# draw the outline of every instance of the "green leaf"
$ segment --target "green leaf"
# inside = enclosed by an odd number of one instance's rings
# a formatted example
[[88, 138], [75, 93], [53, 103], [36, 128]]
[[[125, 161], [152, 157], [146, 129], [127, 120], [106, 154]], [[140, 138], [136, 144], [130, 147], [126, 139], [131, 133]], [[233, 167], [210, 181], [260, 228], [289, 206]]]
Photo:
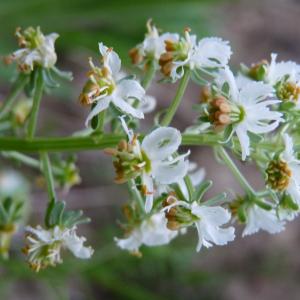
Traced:
[[186, 175], [184, 178], [184, 180], [186, 187], [188, 191], [189, 197], [189, 201], [192, 201], [193, 199], [193, 197], [195, 190], [189, 175]]
[[297, 104], [291, 101], [283, 101], [285, 102], [281, 102], [279, 106], [279, 110], [282, 111], [289, 111], [295, 108], [296, 105]]
[[220, 205], [224, 203], [227, 196], [228, 195], [224, 192], [225, 193], [221, 193], [212, 198], [211, 198], [206, 201], [205, 200], [205, 205], [209, 206]]
[[57, 81], [53, 78], [51, 73], [49, 69], [43, 69], [42, 74], [43, 72], [43, 77], [45, 84], [45, 85], [48, 89], [57, 88], [60, 86]]
[[205, 180], [200, 184], [196, 190], [193, 195], [193, 201], [195, 201], [200, 202], [202, 199], [205, 193], [209, 190], [213, 183], [211, 180]]
[[195, 82], [196, 84], [201, 85], [207, 85], [207, 80], [206, 80], [203, 78], [201, 76], [197, 71], [193, 71], [192, 73], [191, 71], [191, 80]]
[[189, 200], [187, 199], [186, 198], [182, 192], [182, 190], [181, 190], [179, 185], [176, 182], [175, 184], [171, 184], [171, 186], [174, 190], [177, 196], [177, 198], [178, 196], [180, 200], [185, 200], [185, 201]]
[[62, 71], [57, 68], [55, 66], [51, 68], [50, 71], [55, 76], [59, 78], [57, 79], [62, 79], [64, 80], [71, 81], [73, 80], [73, 76], [72, 72], [66, 71]]
[[225, 144], [229, 142], [232, 137], [234, 133], [234, 128], [232, 124], [231, 124], [227, 126], [226, 127], [224, 131], [223, 136], [224, 141], [222, 141], [222, 144]]
[[300, 210], [299, 209], [299, 206], [294, 202], [292, 197], [288, 194], [285, 194], [282, 198], [280, 202], [280, 207], [282, 207], [284, 209], [290, 209], [296, 211]]
[[4, 224], [2, 225], [6, 224], [9, 220], [9, 219], [4, 207], [3, 206], [2, 202], [0, 200], [0, 224]]
[[248, 135], [250, 139], [251, 143], [256, 144], [257, 144], [263, 140], [263, 137], [261, 135], [255, 134], [251, 132], [248, 132]]
[[246, 223], [247, 219], [246, 209], [245, 205], [240, 205], [237, 211], [237, 216], [240, 222], [242, 223]]
[[263, 209], [268, 211], [272, 210], [272, 206], [261, 200], [257, 198], [255, 198], [254, 201], [256, 205]]
[[61, 220], [61, 225], [70, 228], [74, 227], [76, 225], [90, 222], [90, 219], [88, 218], [84, 218], [82, 217], [83, 213], [81, 210], [79, 211], [66, 211], [63, 215], [62, 222]]
[[229, 82], [225, 82], [222, 86], [221, 90], [223, 94], [227, 96], [228, 97], [229, 97], [230, 87], [228, 83]]
[[53, 227], [57, 225], [60, 225], [62, 220], [63, 214], [65, 207], [65, 203], [66, 202], [62, 201], [57, 202], [51, 201], [48, 206], [45, 222], [47, 227]]

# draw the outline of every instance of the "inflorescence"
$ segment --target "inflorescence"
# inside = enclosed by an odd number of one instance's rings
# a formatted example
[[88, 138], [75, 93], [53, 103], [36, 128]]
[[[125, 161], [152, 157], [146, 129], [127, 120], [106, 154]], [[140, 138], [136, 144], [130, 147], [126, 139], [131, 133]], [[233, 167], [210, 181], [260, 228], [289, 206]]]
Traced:
[[[250, 66], [241, 65], [237, 73], [233, 73], [228, 64], [232, 53], [229, 42], [215, 37], [199, 39], [189, 28], [185, 28], [182, 35], [175, 33], [162, 33], [148, 20], [145, 39], [129, 51], [130, 58], [137, 71], [134, 75], [125, 73], [121, 67], [121, 59], [114, 49], [99, 42], [100, 58], [98, 62], [89, 57], [89, 70], [86, 81], [79, 96], [79, 103], [91, 108], [84, 125], [89, 129], [81, 132], [83, 139], [91, 144], [99, 138], [99, 146], [111, 159], [116, 172], [114, 183], [128, 185], [130, 198], [123, 208], [124, 220], [121, 225], [123, 236], [114, 238], [117, 246], [141, 257], [141, 246], [151, 247], [168, 244], [177, 237], [186, 233], [189, 228], [196, 228], [198, 235], [197, 252], [203, 247], [209, 248], [214, 245], [225, 245], [235, 239], [234, 221], [244, 226], [243, 237], [264, 230], [275, 234], [284, 229], [287, 222], [292, 220], [299, 214], [300, 194], [299, 126], [300, 122], [300, 65], [293, 62], [278, 62], [276, 54]], [[9, 150], [10, 144], [1, 141], [3, 157], [17, 160], [41, 171], [47, 186], [49, 201], [45, 211], [44, 226], [26, 227], [26, 244], [23, 249], [30, 267], [36, 271], [62, 263], [61, 251], [66, 248], [78, 258], [87, 259], [91, 257], [94, 251], [91, 247], [83, 245], [87, 239], [78, 236], [76, 232], [79, 224], [90, 221], [80, 212], [67, 210], [65, 202], [57, 199], [56, 189], [61, 188], [67, 191], [81, 181], [75, 157], [49, 156], [47, 150], [47, 142], [34, 139], [40, 103], [43, 93], [57, 87], [60, 79], [71, 79], [71, 75], [56, 68], [57, 56], [54, 44], [59, 35], [55, 33], [44, 35], [40, 28], [30, 27], [24, 30], [17, 28], [16, 32], [19, 48], [3, 59], [6, 64], [16, 63], [19, 74], [9, 96], [0, 109], [0, 122], [8, 123], [1, 135], [5, 137], [14, 134], [15, 138], [33, 142], [41, 148], [40, 156], [37, 160], [22, 153]], [[182, 152], [181, 145], [186, 145], [206, 145], [215, 149], [216, 157], [226, 165], [243, 189], [244, 193], [229, 196], [225, 192], [208, 199], [206, 192], [213, 182], [205, 179], [205, 171], [189, 161], [190, 151]], [[9, 193], [0, 192], [0, 251], [3, 257], [8, 257], [11, 238], [24, 224], [27, 193], [18, 193], [14, 187]], [[145, 115], [155, 109], [157, 100], [146, 92], [159, 73], [160, 82], [179, 83], [175, 98], [166, 109], [157, 113], [150, 131], [146, 133], [139, 132], [139, 125]], [[182, 133], [170, 125], [184, 96], [190, 79], [201, 88], [201, 101], [194, 105], [199, 117]], [[231, 158], [254, 164], [262, 174], [264, 189], [257, 191], [252, 187]], [[0, 188], [5, 192], [5, 186], [22, 186], [15, 176], [11, 181], [0, 180]], [[65, 138], [75, 146], [82, 141], [74, 136]], [[23, 91], [25, 96], [17, 98]]]

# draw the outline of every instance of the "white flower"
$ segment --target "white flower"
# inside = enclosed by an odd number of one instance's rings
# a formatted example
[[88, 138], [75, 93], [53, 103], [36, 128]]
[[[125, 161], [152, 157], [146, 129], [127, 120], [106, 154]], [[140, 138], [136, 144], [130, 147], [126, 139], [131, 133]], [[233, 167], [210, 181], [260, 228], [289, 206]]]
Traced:
[[287, 134], [283, 134], [285, 149], [281, 155], [281, 159], [286, 163], [291, 172], [288, 185], [286, 189], [286, 192], [291, 195], [291, 196], [295, 202], [299, 205], [300, 205], [300, 160], [298, 160], [295, 156], [293, 148], [293, 141], [291, 137]]
[[123, 118], [121, 118], [122, 124], [123, 127], [128, 136], [129, 142], [133, 149], [134, 154], [140, 161], [139, 165], [134, 167], [135, 170], [138, 167], [143, 184], [146, 190], [146, 199], [145, 208], [146, 212], [150, 211], [153, 205], [154, 181], [158, 184], [169, 184], [177, 182], [186, 175], [188, 167], [188, 161], [185, 161], [185, 157], [190, 153], [174, 157], [174, 155], [177, 151], [181, 143], [182, 138], [180, 133], [177, 129], [170, 127], [161, 127], [156, 129], [149, 134], [145, 136], [141, 145], [134, 135], [132, 131], [128, 129], [126, 124]]
[[269, 66], [265, 81], [270, 84], [276, 89], [276, 93], [280, 100], [291, 100], [296, 102], [296, 106], [300, 109], [300, 102], [299, 104], [300, 94], [300, 66], [294, 62], [290, 61], [285, 62], [283, 61], [278, 63], [276, 62], [277, 54], [272, 53], [271, 56], [271, 62]]
[[46, 36], [41, 32], [39, 26], [37, 29], [31, 28], [26, 29], [22, 35], [19, 29], [16, 33], [22, 48], [16, 51], [11, 55], [11, 59], [16, 61], [22, 70], [28, 71], [28, 68], [31, 72], [33, 70], [35, 65], [41, 66], [45, 68], [50, 68], [54, 66], [56, 62], [57, 58], [54, 46], [55, 40], [60, 36], [56, 33], [52, 33]]
[[292, 81], [296, 81], [298, 84], [300, 77], [300, 65], [299, 65], [292, 61], [283, 62], [276, 62], [277, 54], [273, 53], [271, 55], [271, 62], [269, 66], [268, 71], [266, 75], [266, 82], [271, 84], [274, 85], [280, 81], [284, 79], [284, 77], [288, 76], [288, 79]]
[[280, 220], [273, 209], [270, 211], [265, 210], [254, 204], [248, 208], [247, 213], [247, 223], [242, 235], [243, 237], [249, 235], [253, 234], [259, 231], [260, 230], [264, 230], [272, 234], [278, 233], [284, 230], [284, 222], [280, 221]]
[[138, 46], [143, 56], [152, 57], [158, 60], [160, 57], [163, 52], [164, 54], [165, 48], [165, 42], [166, 40], [171, 41], [175, 41], [179, 39], [179, 35], [178, 34], [166, 33], [159, 35], [157, 28], [153, 25], [151, 25], [151, 19], [147, 24], [148, 31], [142, 44]]
[[44, 229], [40, 226], [33, 228], [29, 226], [25, 230], [29, 233], [26, 237], [28, 243], [24, 250], [25, 254], [28, 256], [28, 261], [30, 265], [33, 269], [37, 271], [48, 266], [54, 266], [59, 263], [63, 263], [60, 254], [62, 248], [66, 248], [70, 250], [76, 258], [87, 259], [91, 257], [93, 253], [93, 249], [91, 247], [87, 247], [83, 245], [86, 240], [84, 237], [78, 237], [76, 233], [76, 226], [71, 229], [65, 228], [60, 228], [59, 226], [49, 229]]
[[134, 252], [138, 252], [140, 245], [153, 246], [157, 246], [167, 244], [174, 238], [177, 236], [178, 232], [176, 231], [169, 230], [166, 225], [167, 225], [167, 220], [163, 212], [159, 212], [144, 220], [140, 225], [140, 226], [131, 231], [128, 237], [124, 239], [115, 238], [117, 245], [122, 249], [128, 250]]
[[182, 77], [184, 73], [184, 66], [189, 67], [192, 71], [193, 69], [210, 68], [216, 68], [223, 67], [228, 64], [231, 54], [231, 49], [227, 41], [223, 41], [222, 39], [213, 37], [209, 38], [203, 38], [198, 43], [196, 35], [190, 35], [188, 29], [185, 32], [185, 37], [181, 38], [177, 38], [178, 49], [178, 53], [174, 52], [174, 58], [172, 62], [172, 68], [170, 74], [171, 77], [174, 81]]
[[229, 101], [232, 108], [232, 121], [235, 133], [236, 133], [240, 143], [242, 152], [242, 158], [244, 161], [249, 154], [250, 156], [250, 139], [247, 132], [251, 132], [255, 134], [259, 134], [271, 132], [278, 127], [279, 123], [283, 121], [281, 112], [271, 111], [269, 106], [279, 103], [279, 100], [266, 100], [272, 95], [273, 89], [270, 85], [259, 82], [252, 81], [245, 85], [238, 86], [232, 73], [228, 67], [225, 67], [225, 69], [220, 71], [216, 82], [220, 89], [226, 81], [229, 86]]
[[192, 223], [193, 222], [197, 229], [199, 238], [196, 250], [200, 252], [202, 245], [207, 248], [213, 246], [213, 244], [218, 245], [225, 245], [229, 242], [234, 240], [235, 236], [233, 227], [222, 228], [221, 226], [229, 222], [231, 218], [229, 211], [220, 206], [216, 206], [212, 207], [198, 204], [197, 202], [188, 203], [183, 201], [179, 201], [175, 198], [173, 199], [177, 200], [172, 204], [164, 208], [164, 211], [168, 210], [173, 207], [177, 206], [181, 206], [189, 210], [190, 210]]
[[[90, 60], [90, 64], [92, 69], [89, 76], [89, 80], [85, 87], [81, 96], [82, 102], [86, 102], [89, 104], [97, 102], [95, 106], [91, 111], [86, 121], [86, 126], [91, 119], [102, 111], [107, 109], [111, 103], [121, 111], [134, 117], [139, 119], [144, 118], [142, 111], [133, 107], [129, 102], [130, 99], [134, 99], [138, 101], [142, 100], [145, 94], [144, 90], [138, 81], [131, 79], [124, 79], [118, 80], [121, 67], [121, 61], [118, 55], [110, 48], [108, 48], [101, 43], [99, 43], [99, 49], [103, 59], [103, 65], [101, 69], [97, 67]], [[93, 88], [90, 88], [91, 84]]]
[[296, 103], [296, 107], [300, 109], [300, 102], [299, 104], [300, 94], [300, 65], [292, 61], [286, 61], [276, 62], [277, 54], [271, 53], [271, 60], [270, 65], [265, 61], [255, 65], [248, 71], [248, 76], [244, 74], [239, 74], [237, 79], [241, 83], [245, 84], [253, 79], [249, 79], [251, 72], [257, 73], [256, 69], [263, 66], [264, 68], [264, 73], [258, 77], [259, 79], [254, 76], [254, 80], [261, 80], [266, 83], [272, 85], [275, 90], [277, 98], [283, 101], [293, 101]]

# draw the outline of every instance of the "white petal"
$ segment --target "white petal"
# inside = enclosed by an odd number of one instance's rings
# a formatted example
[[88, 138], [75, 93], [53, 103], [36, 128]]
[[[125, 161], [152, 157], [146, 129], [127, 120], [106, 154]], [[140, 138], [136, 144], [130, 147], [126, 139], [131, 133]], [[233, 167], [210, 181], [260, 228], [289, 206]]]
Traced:
[[191, 212], [205, 222], [212, 224], [216, 226], [220, 226], [230, 221], [231, 215], [228, 210], [227, 210], [220, 206], [216, 206], [212, 207], [201, 205], [195, 202], [193, 202], [191, 208]]
[[111, 50], [102, 43], [99, 43], [99, 50], [101, 54], [104, 59], [104, 64], [106, 64], [108, 68], [109, 68], [113, 75], [113, 77], [116, 77], [118, 74], [121, 68], [121, 61], [117, 53], [112, 50]]
[[121, 122], [122, 126], [122, 127], [124, 131], [128, 137], [129, 142], [132, 142], [134, 137], [134, 133], [133, 130], [129, 129], [127, 125], [125, 120], [125, 116], [120, 116], [119, 118]]
[[131, 232], [128, 238], [122, 239], [116, 238], [114, 239], [117, 244], [117, 246], [121, 248], [122, 249], [132, 251], [138, 251], [140, 246], [142, 245], [142, 235], [139, 229], [138, 229]]
[[227, 65], [229, 60], [232, 53], [228, 42], [224, 41], [220, 38], [210, 37], [212, 38], [204, 38], [199, 41], [192, 59], [193, 59], [198, 67], [221, 67]]
[[160, 212], [153, 215], [147, 220], [144, 221], [141, 226], [141, 230], [143, 237], [143, 244], [147, 245], [148, 246], [155, 246], [167, 244], [177, 235], [177, 231], [172, 231], [167, 228], [167, 221], [163, 212]]
[[282, 80], [285, 76], [289, 75], [289, 80], [294, 81], [296, 81], [299, 77], [300, 70], [300, 66], [294, 62], [293, 61], [289, 61], [276, 63], [277, 54], [271, 54], [271, 63], [270, 65], [268, 74], [267, 79], [270, 84], [274, 85], [278, 82]]
[[295, 159], [294, 154], [293, 145], [293, 141], [291, 137], [287, 134], [284, 134], [283, 137], [284, 141], [285, 149], [283, 153], [282, 158], [288, 162], [293, 160]]
[[299, 183], [294, 181], [293, 178], [290, 181], [288, 188], [286, 190], [288, 194], [292, 197], [293, 201], [299, 205], [300, 207], [300, 188]]
[[157, 101], [155, 97], [149, 95], [145, 95], [143, 99], [143, 101], [141, 101], [139, 107], [141, 111], [145, 114], [147, 113], [151, 113], [155, 109]]
[[253, 80], [246, 76], [240, 73], [239, 72], [235, 79], [236, 80], [236, 84], [239, 90], [241, 90], [244, 86], [253, 81]]
[[151, 160], [161, 160], [165, 159], [177, 151], [181, 143], [181, 133], [177, 129], [170, 127], [161, 127], [156, 129], [146, 136], [145, 137], [142, 143], [142, 147], [143, 149]]
[[114, 97], [112, 101], [114, 105], [118, 108], [124, 113], [128, 114], [134, 117], [139, 119], [143, 119], [144, 118], [144, 114], [138, 109], [136, 109], [132, 106], [129, 104], [124, 100], [122, 98]]
[[252, 122], [245, 122], [245, 126], [246, 126], [248, 131], [252, 132], [257, 134], [266, 133], [270, 132], [274, 130], [279, 126], [279, 122], [277, 121], [271, 123], [270, 124], [261, 122], [254, 123]]
[[198, 185], [204, 180], [206, 173], [204, 168], [201, 168], [196, 171], [190, 174], [189, 175], [192, 182], [193, 186], [197, 186]]
[[75, 232], [76, 231], [72, 231], [72, 232], [64, 237], [64, 243], [67, 248], [73, 253], [75, 257], [83, 259], [87, 259], [91, 257], [94, 251], [93, 250], [91, 247], [87, 247], [83, 245], [86, 239], [82, 237], [78, 237]]
[[92, 109], [87, 118], [85, 122], [85, 126], [88, 127], [88, 124], [93, 117], [97, 115], [102, 111], [107, 109], [112, 99], [110, 96], [108, 96], [106, 97], [101, 99], [97, 102], [96, 106]]
[[195, 202], [191, 206], [191, 211], [194, 215], [199, 217], [199, 221], [195, 222], [198, 231], [199, 239], [197, 250], [198, 252], [202, 244], [206, 247], [211, 247], [213, 243], [217, 245], [225, 245], [230, 241], [234, 240], [235, 236], [233, 227], [224, 228], [220, 228], [220, 226], [226, 223], [230, 220], [231, 216], [229, 212], [225, 209], [221, 207], [211, 207], [201, 206]]
[[[203, 239], [202, 232], [201, 223], [199, 222], [197, 222], [195, 223], [198, 234], [198, 241], [196, 249], [197, 253], [198, 252], [201, 250], [203, 243]], [[209, 247], [209, 244], [206, 244], [206, 247]]]
[[271, 85], [262, 83], [263, 82], [257, 82], [253, 81], [246, 84], [248, 85], [243, 86], [240, 92], [240, 103], [245, 105], [249, 105], [254, 104], [263, 100], [267, 98], [273, 91], [273, 89]]
[[235, 238], [235, 231], [234, 227], [231, 226], [227, 228], [220, 228], [210, 224], [206, 223], [202, 223], [202, 227], [203, 239], [207, 242], [211, 242], [215, 244], [216, 245], [225, 245], [229, 242], [234, 240]]
[[121, 80], [119, 84], [117, 86], [116, 94], [117, 94], [119, 98], [127, 99], [128, 98], [134, 98], [138, 100], [142, 100], [143, 99], [145, 95], [145, 91], [138, 81], [129, 79], [123, 79], [125, 80]]
[[250, 154], [250, 140], [247, 134], [247, 130], [244, 126], [243, 124], [238, 124], [235, 130], [241, 146], [242, 156], [242, 160], [245, 160], [247, 156], [251, 155]]
[[46, 243], [49, 243], [53, 241], [53, 238], [51, 232], [42, 228], [41, 226], [37, 226], [36, 228], [30, 227], [32, 226], [27, 226], [26, 229], [26, 231], [31, 233], [36, 236], [36, 238]]
[[169, 184], [177, 182], [181, 179], [187, 174], [188, 166], [188, 162], [183, 159], [173, 164], [163, 164], [159, 162], [156, 162], [152, 163], [153, 174], [154, 180], [161, 184]]
[[243, 232], [242, 236], [245, 237], [244, 236], [253, 234], [257, 232], [261, 229], [273, 234], [282, 231], [284, 228], [284, 222], [281, 222], [276, 215], [274, 211], [267, 211], [261, 208], [256, 205], [253, 205], [248, 209], [247, 224]]
[[224, 84], [224, 83], [228, 83], [229, 87], [229, 96], [232, 101], [237, 102], [239, 101], [237, 84], [236, 83], [235, 78], [232, 72], [229, 68], [227, 65], [224, 69], [219, 70], [218, 76], [216, 78], [216, 83], [218, 86], [220, 90]]

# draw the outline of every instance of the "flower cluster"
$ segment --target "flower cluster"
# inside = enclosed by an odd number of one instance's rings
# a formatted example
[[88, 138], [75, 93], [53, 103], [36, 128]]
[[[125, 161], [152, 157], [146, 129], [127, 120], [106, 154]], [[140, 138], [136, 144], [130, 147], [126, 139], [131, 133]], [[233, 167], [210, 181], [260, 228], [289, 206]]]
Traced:
[[[143, 246], [151, 247], [168, 244], [178, 236], [186, 234], [190, 228], [196, 229], [198, 236], [197, 251], [214, 245], [223, 246], [235, 239], [235, 223], [244, 227], [242, 237], [263, 230], [273, 234], [283, 231], [287, 222], [293, 220], [300, 212], [300, 149], [299, 145], [300, 107], [300, 66], [294, 62], [276, 62], [277, 54], [271, 54], [271, 61], [263, 60], [250, 66], [242, 65], [236, 74], [230, 69], [229, 62], [232, 52], [228, 42], [216, 37], [200, 39], [187, 27], [182, 34], [174, 33], [163, 33], [149, 20], [144, 40], [130, 50], [129, 55], [140, 76], [125, 73], [121, 68], [121, 58], [112, 48], [99, 43], [100, 60], [98, 65], [89, 59], [89, 71], [78, 100], [81, 104], [90, 108], [83, 130], [63, 139], [34, 139], [40, 101], [44, 90], [53, 84], [52, 72], [59, 73], [55, 66], [57, 56], [53, 47], [57, 34], [44, 35], [39, 28], [29, 28], [23, 31], [16, 30], [20, 48], [6, 58], [7, 62], [17, 61], [20, 73], [13, 95], [0, 109], [0, 119], [11, 120], [7, 133], [15, 132], [18, 138], [0, 140], [1, 156], [19, 161], [43, 172], [43, 182], [47, 184], [49, 199], [45, 212], [45, 226], [27, 227], [26, 245], [24, 249], [30, 267], [36, 271], [61, 263], [61, 250], [68, 249], [78, 258], [86, 259], [92, 256], [93, 248], [84, 246], [85, 238], [76, 236], [77, 225], [89, 220], [82, 218], [82, 211], [65, 211], [65, 203], [57, 199], [55, 190], [62, 187], [66, 192], [81, 180], [74, 156], [64, 161], [61, 156], [49, 157], [47, 151], [101, 149], [111, 157], [115, 172], [115, 184], [127, 184], [129, 191], [129, 201], [123, 205], [124, 220], [120, 224], [124, 236], [115, 237], [116, 246], [141, 257]], [[243, 189], [243, 193], [229, 196], [224, 192], [209, 198], [206, 193], [213, 183], [205, 178], [205, 170], [189, 160], [191, 151], [181, 147], [203, 145], [213, 147], [216, 159], [226, 165]], [[7, 256], [10, 238], [21, 223], [23, 203], [11, 196], [0, 198], [0, 251]], [[142, 133], [139, 125], [145, 114], [153, 111], [156, 106], [156, 98], [146, 93], [147, 89], [159, 73], [161, 83], [179, 81], [176, 95], [168, 107], [155, 115], [153, 125], [147, 132]], [[201, 101], [194, 106], [198, 115], [196, 120], [182, 132], [170, 125], [184, 96], [190, 78], [201, 89]], [[258, 191], [254, 189], [236, 165], [235, 160], [256, 164], [265, 187]], [[40, 151], [40, 160], [15, 151], [15, 145], [23, 146], [28, 150]], [[11, 108], [15, 95], [30, 88], [27, 101], [20, 101]], [[25, 135], [32, 142], [23, 144], [19, 137]]]
[[14, 62], [15, 60], [20, 70], [21, 71], [27, 73], [32, 71], [37, 66], [39, 66], [47, 69], [52, 68], [55, 64], [57, 60], [57, 56], [55, 50], [54, 44], [59, 35], [55, 32], [45, 36], [41, 31], [39, 27], [35, 28], [29, 27], [22, 32], [21, 28], [17, 28], [15, 35], [16, 35], [20, 49], [15, 51], [11, 55], [6, 57], [5, 60], [8, 63]]
[[86, 259], [90, 258], [93, 253], [92, 248], [84, 246], [83, 243], [87, 240], [83, 237], [78, 237], [76, 233], [76, 226], [70, 229], [57, 226], [48, 230], [44, 229], [40, 226], [35, 228], [27, 227], [27, 234], [26, 239], [28, 244], [23, 249], [24, 254], [28, 257], [28, 262], [30, 267], [37, 272], [49, 266], [54, 266], [57, 264], [62, 263], [61, 255], [60, 253], [62, 248], [66, 248], [72, 252], [76, 258]]

